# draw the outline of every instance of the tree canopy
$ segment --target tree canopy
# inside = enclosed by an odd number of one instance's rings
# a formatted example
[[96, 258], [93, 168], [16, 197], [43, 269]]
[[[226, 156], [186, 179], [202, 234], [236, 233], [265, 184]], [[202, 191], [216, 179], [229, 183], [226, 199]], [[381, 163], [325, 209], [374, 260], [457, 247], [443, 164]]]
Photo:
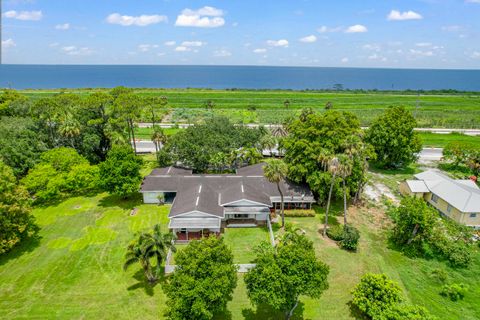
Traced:
[[142, 177], [140, 173], [142, 162], [141, 158], [137, 157], [129, 147], [125, 146], [116, 145], [108, 152], [106, 160], [99, 165], [100, 173], [100, 186], [107, 192], [123, 197], [127, 197], [133, 193], [138, 192]]
[[329, 272], [329, 267], [316, 258], [312, 242], [304, 235], [289, 227], [275, 248], [266, 241], [256, 248], [257, 257], [255, 261], [256, 266], [245, 275], [245, 282], [247, 289], [247, 293], [252, 303], [259, 307], [266, 305], [275, 310], [283, 312], [288, 320], [291, 317], [299, 302], [300, 296], [307, 296], [313, 298], [319, 298], [324, 290], [328, 288], [327, 276]]
[[[349, 154], [352, 160], [351, 174], [346, 178], [346, 188], [348, 194], [354, 194], [362, 187], [366, 180], [366, 159], [374, 156], [371, 148], [362, 141], [360, 125], [358, 120], [353, 114], [346, 112], [330, 111], [323, 113], [315, 113], [310, 110], [304, 110], [298, 119], [291, 120], [287, 125], [288, 136], [281, 140], [281, 146], [285, 153], [285, 160], [289, 169], [288, 177], [294, 181], [308, 183], [313, 192], [317, 195], [319, 200], [323, 202], [327, 199], [330, 184], [332, 180], [333, 172], [329, 171], [323, 160], [334, 157], [339, 154]], [[333, 185], [333, 194], [338, 197], [342, 196], [341, 176], [337, 175]]]
[[83, 194], [97, 189], [99, 173], [97, 166], [90, 165], [86, 159], [77, 153], [75, 149], [63, 147], [50, 150], [42, 154], [39, 163], [34, 166], [22, 180], [22, 183], [30, 193], [34, 196], [37, 201], [48, 201], [58, 199], [65, 196], [75, 194]]
[[18, 185], [12, 169], [0, 160], [0, 254], [7, 252], [23, 240], [34, 235], [38, 229], [35, 224], [33, 216], [30, 215], [30, 210], [29, 196], [25, 189]]
[[219, 162], [223, 162], [226, 167], [231, 168], [245, 164], [251, 164], [259, 160], [260, 154], [258, 149], [260, 139], [265, 133], [265, 129], [257, 129], [240, 126], [236, 126], [224, 117], [213, 117], [204, 123], [197, 124], [179, 132], [166, 142], [164, 151], [171, 155], [172, 160], [193, 169], [197, 172], [215, 171], [219, 166]]
[[377, 161], [380, 166], [392, 168], [393, 167], [401, 167], [406, 166], [413, 162], [417, 159], [417, 154], [422, 150], [422, 143], [419, 135], [413, 129], [418, 125], [411, 112], [402, 107], [391, 107], [382, 115], [373, 121], [366, 133], [366, 141], [373, 146], [377, 155]]
[[227, 302], [231, 300], [234, 289], [237, 283], [237, 268], [233, 262], [233, 254], [223, 241], [223, 239], [212, 236], [198, 241], [191, 241], [184, 250], [177, 252], [175, 259], [177, 267], [171, 276], [167, 279], [167, 283], [165, 287], [165, 292], [168, 298], [168, 315], [170, 319], [192, 319], [205, 320], [212, 319], [214, 315], [220, 313], [226, 309]]

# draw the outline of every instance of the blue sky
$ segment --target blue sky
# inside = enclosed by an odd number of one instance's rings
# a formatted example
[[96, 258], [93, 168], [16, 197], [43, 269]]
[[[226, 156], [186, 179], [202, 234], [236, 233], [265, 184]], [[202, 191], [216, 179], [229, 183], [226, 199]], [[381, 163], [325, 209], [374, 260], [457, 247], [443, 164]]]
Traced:
[[209, 1], [159, 0], [3, 0], [3, 26], [2, 47], [4, 63], [19, 64], [189, 64], [212, 65], [251, 65], [420, 68], [457, 68], [478, 69], [480, 65], [480, 0], [390, 0], [386, 1], [354, 0], [321, 1], [317, 0], [215, 0]]

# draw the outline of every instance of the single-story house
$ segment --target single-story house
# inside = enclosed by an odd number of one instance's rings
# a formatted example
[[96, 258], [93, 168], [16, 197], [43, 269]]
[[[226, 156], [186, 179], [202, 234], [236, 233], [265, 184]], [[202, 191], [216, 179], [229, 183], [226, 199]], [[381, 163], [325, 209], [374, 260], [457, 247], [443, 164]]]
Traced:
[[436, 170], [430, 170], [415, 175], [415, 180], [406, 180], [400, 184], [400, 192], [403, 194], [423, 198], [430, 204], [437, 209], [444, 215], [454, 220], [459, 223], [476, 228], [480, 228], [480, 189], [473, 180], [455, 180]]
[[[173, 204], [169, 214], [169, 226], [177, 235], [179, 240], [187, 240], [211, 233], [220, 233], [224, 227], [249, 227], [266, 224], [271, 212], [280, 209], [280, 195], [276, 184], [271, 183], [264, 177], [263, 168], [265, 163], [239, 168], [235, 174], [216, 175], [212, 174], [192, 174], [191, 170], [173, 167], [162, 168], [153, 170], [151, 174], [144, 179], [141, 187], [144, 203], [156, 204], [162, 199]], [[297, 184], [285, 179], [280, 184], [286, 209], [309, 209], [315, 201], [313, 195], [308, 186]]]

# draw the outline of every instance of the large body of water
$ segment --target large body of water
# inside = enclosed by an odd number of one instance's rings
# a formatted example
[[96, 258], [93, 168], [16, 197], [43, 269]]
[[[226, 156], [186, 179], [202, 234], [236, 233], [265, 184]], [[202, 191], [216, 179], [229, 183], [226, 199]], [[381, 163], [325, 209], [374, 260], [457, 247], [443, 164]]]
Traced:
[[9, 87], [19, 89], [33, 88], [38, 89], [65, 88], [109, 88], [121, 85], [129, 87], [162, 88], [209, 88], [220, 89], [231, 88], [254, 89], [330, 89], [336, 84], [342, 84], [345, 89], [357, 89], [402, 90], [406, 89], [419, 90], [450, 89], [470, 91], [480, 91], [480, 70], [444, 70], [344, 68], [282, 67], [238, 66], [140, 66], [60, 65], [56, 66], [48, 65], [0, 65], [0, 87]]

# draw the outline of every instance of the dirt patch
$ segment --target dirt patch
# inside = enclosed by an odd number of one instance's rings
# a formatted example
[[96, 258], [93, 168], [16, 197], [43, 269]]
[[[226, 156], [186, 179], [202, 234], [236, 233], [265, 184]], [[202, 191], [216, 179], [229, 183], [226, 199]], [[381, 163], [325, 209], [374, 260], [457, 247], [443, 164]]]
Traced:
[[353, 225], [357, 225], [364, 224], [374, 229], [382, 229], [391, 225], [391, 220], [386, 214], [384, 209], [372, 206], [363, 206], [359, 207], [355, 206], [351, 206], [349, 209], [349, 220]]
[[137, 214], [138, 210], [138, 208], [133, 208], [130, 213], [130, 216], [135, 216]]

